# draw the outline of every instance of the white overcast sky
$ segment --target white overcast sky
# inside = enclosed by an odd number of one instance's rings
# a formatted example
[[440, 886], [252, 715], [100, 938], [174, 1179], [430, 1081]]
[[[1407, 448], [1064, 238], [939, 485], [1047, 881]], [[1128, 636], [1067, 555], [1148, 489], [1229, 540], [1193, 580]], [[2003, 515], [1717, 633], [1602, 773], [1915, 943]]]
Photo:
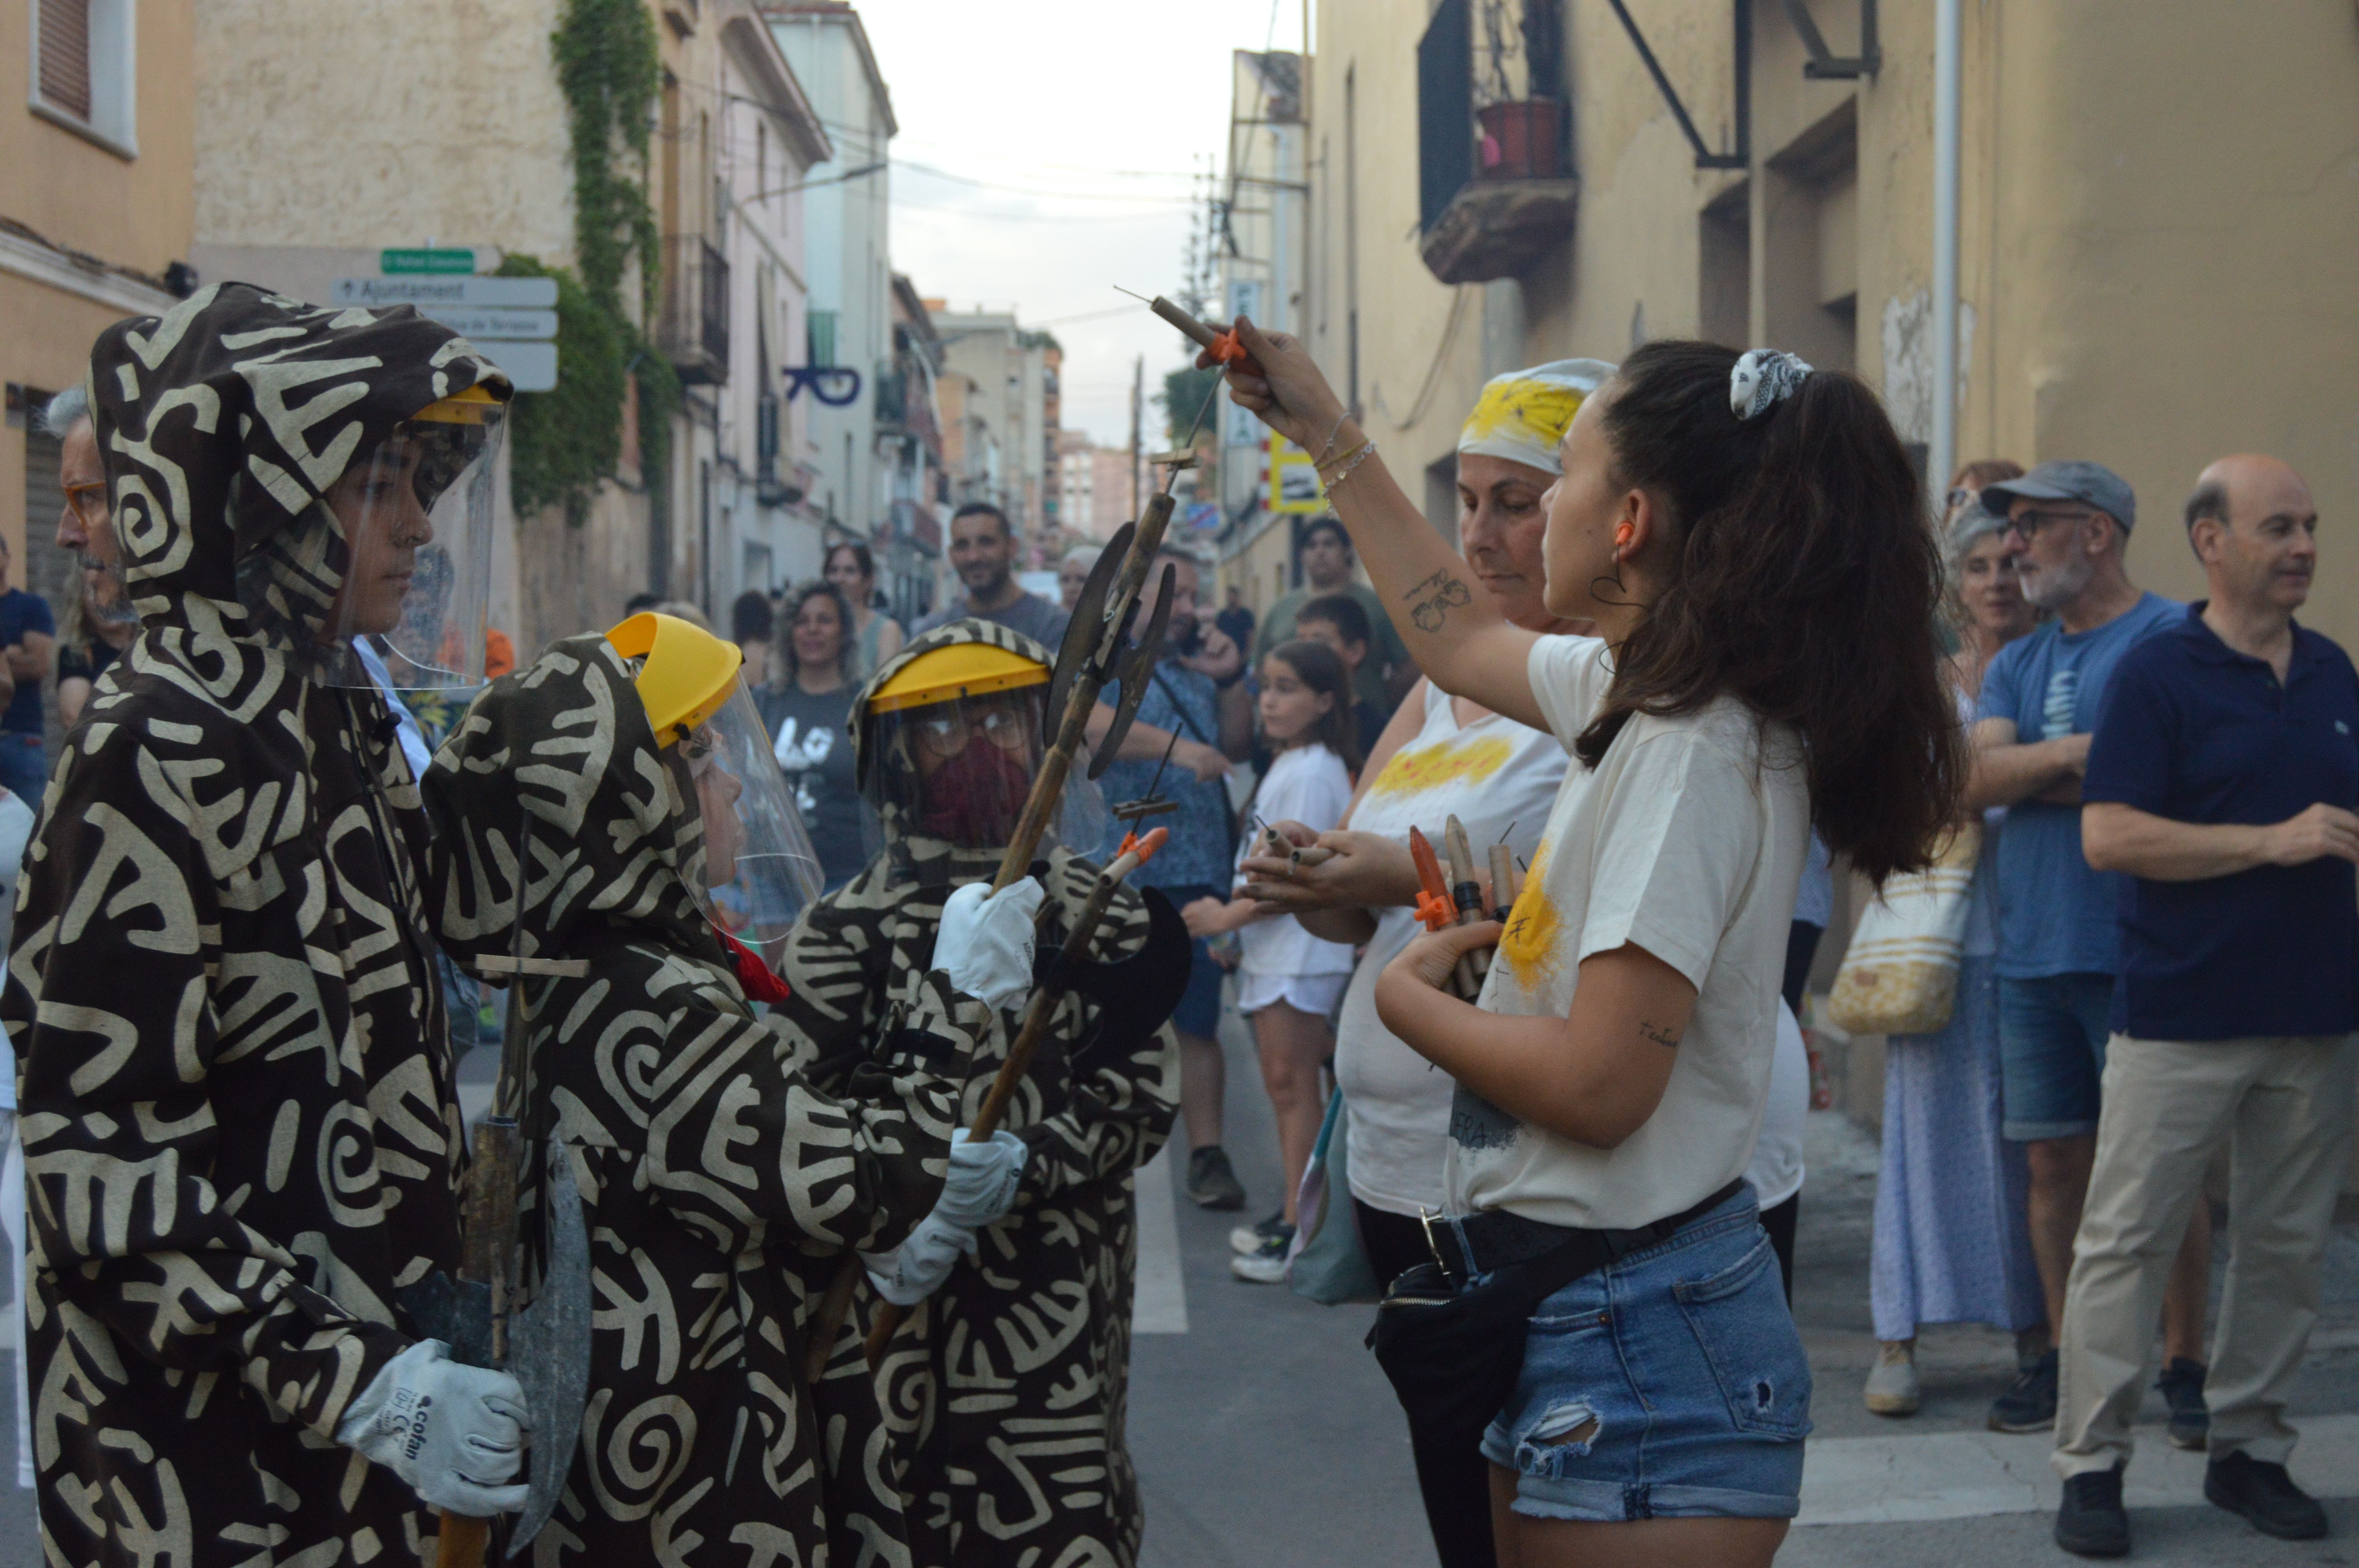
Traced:
[[[1165, 372], [1182, 362], [1182, 341], [1114, 285], [1149, 294], [1177, 290], [1193, 213], [1191, 172], [1220, 164], [1230, 110], [1232, 50], [1300, 48], [1303, 0], [1209, 0], [1179, 8], [1081, 0], [864, 0], [859, 8], [890, 92], [901, 135], [892, 143], [892, 267], [955, 309], [1014, 308], [1025, 325], [1048, 327], [1064, 347], [1062, 422], [1108, 445], [1126, 445], [1133, 362], [1144, 351], [1150, 398]], [[1150, 441], [1158, 413], [1148, 406]]]

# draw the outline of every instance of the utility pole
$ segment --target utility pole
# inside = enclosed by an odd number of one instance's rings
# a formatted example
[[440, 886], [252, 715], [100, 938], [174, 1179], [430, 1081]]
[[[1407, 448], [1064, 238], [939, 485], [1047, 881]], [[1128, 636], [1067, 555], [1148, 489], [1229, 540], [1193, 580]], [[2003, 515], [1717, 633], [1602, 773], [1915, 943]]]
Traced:
[[1131, 513], [1134, 520], [1140, 514], [1144, 491], [1142, 472], [1143, 458], [1142, 438], [1144, 357], [1142, 353], [1136, 357], [1131, 406]]

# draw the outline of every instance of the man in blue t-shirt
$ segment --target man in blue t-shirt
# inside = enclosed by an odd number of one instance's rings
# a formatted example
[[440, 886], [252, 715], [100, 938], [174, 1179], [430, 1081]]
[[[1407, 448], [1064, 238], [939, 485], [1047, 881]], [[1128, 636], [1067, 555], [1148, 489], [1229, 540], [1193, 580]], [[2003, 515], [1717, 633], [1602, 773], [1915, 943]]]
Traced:
[[[1136, 822], [1114, 822], [1099, 855], [1111, 860], [1126, 831], [1167, 825], [1171, 837], [1164, 849], [1130, 879], [1134, 886], [1157, 887], [1179, 910], [1202, 897], [1228, 898], [1233, 881], [1234, 845], [1224, 777], [1252, 744], [1252, 720], [1241, 649], [1218, 628], [1201, 632], [1195, 614], [1201, 574], [1195, 557], [1168, 546], [1153, 563], [1140, 598], [1138, 623], [1153, 616], [1164, 566], [1173, 568], [1173, 607], [1164, 656], [1155, 668], [1135, 720], [1100, 784], [1110, 806], [1154, 795], [1175, 804], [1172, 812]], [[1223, 1149], [1224, 1063], [1217, 1038], [1223, 974], [1203, 938], [1193, 938], [1190, 983], [1170, 1020], [1180, 1044], [1181, 1105], [1190, 1151], [1181, 1187], [1191, 1200], [1207, 1208], [1234, 1211], [1247, 1197]], [[1105, 733], [1114, 711], [1103, 702], [1089, 725], [1092, 745]]]
[[[2124, 558], [2136, 506], [2130, 486], [2096, 462], [2051, 461], [1982, 491], [1982, 505], [2009, 518], [2006, 538], [2026, 599], [2053, 619], [1999, 652], [1985, 676], [1972, 736], [1973, 761], [1968, 803], [1973, 809], [2007, 806], [1995, 860], [2000, 907], [1999, 979], [2004, 1136], [2027, 1145], [2028, 1224], [2053, 1335], [2060, 1323], [2098, 1128], [2099, 1093], [2118, 953], [2115, 912], [2119, 878], [2092, 871], [2082, 854], [2080, 791], [2096, 715], [2114, 670], [2129, 649], [2181, 616], [2181, 605], [2134, 587]], [[2179, 1441], [2200, 1443], [2208, 1224], [2192, 1225], [2164, 1317], [2171, 1367], [2165, 1381]], [[2022, 1344], [2024, 1376], [1992, 1406], [1990, 1426], [2007, 1433], [2044, 1430], [2054, 1422], [2058, 1353]]]
[[0, 536], [0, 654], [14, 683], [14, 692], [0, 713], [0, 784], [24, 799], [37, 812], [40, 809], [49, 773], [46, 757], [42, 687], [54, 650], [55, 621], [45, 599], [8, 585], [10, 553], [5, 536]]
[[2233, 456], [2205, 469], [2187, 511], [2190, 539], [2207, 573], [2212, 595], [2120, 660], [2090, 746], [2083, 788], [2086, 859], [2119, 874], [2121, 951], [2096, 1152], [2066, 1300], [2055, 1465], [2068, 1483], [2056, 1536], [2068, 1549], [2114, 1556], [2128, 1547], [2120, 1486], [2169, 1257], [2190, 1215], [2201, 1209], [2204, 1173], [2219, 1143], [2230, 1144], [2229, 1264], [2209, 1379], [2208, 1498], [2280, 1539], [2325, 1536], [2326, 1513], [2293, 1484], [2283, 1465], [2296, 1439], [2285, 1414], [2321, 1296], [2320, 1267], [2352, 1146], [2359, 997], [2359, 673], [2334, 642], [2293, 622], [2315, 572], [2317, 510], [2300, 476], [2274, 458]]

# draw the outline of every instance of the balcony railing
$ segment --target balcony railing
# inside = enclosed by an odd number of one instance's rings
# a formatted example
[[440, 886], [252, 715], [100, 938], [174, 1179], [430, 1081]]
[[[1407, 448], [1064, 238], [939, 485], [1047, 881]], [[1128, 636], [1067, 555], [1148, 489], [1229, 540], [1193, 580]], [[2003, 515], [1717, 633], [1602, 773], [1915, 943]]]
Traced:
[[1430, 272], [1445, 284], [1478, 282], [1520, 276], [1572, 232], [1579, 186], [1564, 165], [1564, 118], [1556, 0], [1521, 0], [1520, 47], [1509, 42], [1497, 16], [1485, 16], [1484, 48], [1476, 49], [1472, 0], [1440, 0], [1419, 45], [1420, 253]]
[[658, 347], [674, 366], [683, 383], [710, 384], [724, 382], [728, 377], [730, 265], [721, 252], [700, 235], [673, 235], [664, 240], [664, 280], [658, 336]]

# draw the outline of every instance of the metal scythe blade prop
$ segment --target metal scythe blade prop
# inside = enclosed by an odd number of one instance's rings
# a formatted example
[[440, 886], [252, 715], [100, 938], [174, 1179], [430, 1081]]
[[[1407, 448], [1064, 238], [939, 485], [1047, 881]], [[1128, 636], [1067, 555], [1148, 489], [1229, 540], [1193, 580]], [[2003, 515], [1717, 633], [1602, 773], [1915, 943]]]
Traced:
[[1087, 774], [1092, 781], [1100, 778], [1114, 759], [1135, 719], [1148, 687], [1155, 665], [1162, 654], [1162, 647], [1172, 610], [1176, 568], [1167, 563], [1161, 579], [1158, 603], [1146, 630], [1124, 665], [1120, 679], [1120, 697], [1112, 723], [1095, 748]]
[[1102, 636], [1107, 595], [1125, 559], [1136, 532], [1136, 524], [1125, 522], [1103, 547], [1077, 600], [1057, 655], [1045, 711], [1050, 715], [1061, 714], [1077, 678], [1095, 654]]
[[560, 1498], [582, 1423], [590, 1378], [592, 1340], [591, 1257], [581, 1200], [569, 1157], [562, 1145], [552, 1141], [547, 1147], [547, 1177], [542, 1188], [550, 1239], [544, 1274], [531, 1305], [516, 1315], [510, 1327], [511, 1368], [521, 1386], [533, 1425], [529, 1461], [529, 1494], [509, 1539], [508, 1556], [520, 1555], [553, 1513]]

